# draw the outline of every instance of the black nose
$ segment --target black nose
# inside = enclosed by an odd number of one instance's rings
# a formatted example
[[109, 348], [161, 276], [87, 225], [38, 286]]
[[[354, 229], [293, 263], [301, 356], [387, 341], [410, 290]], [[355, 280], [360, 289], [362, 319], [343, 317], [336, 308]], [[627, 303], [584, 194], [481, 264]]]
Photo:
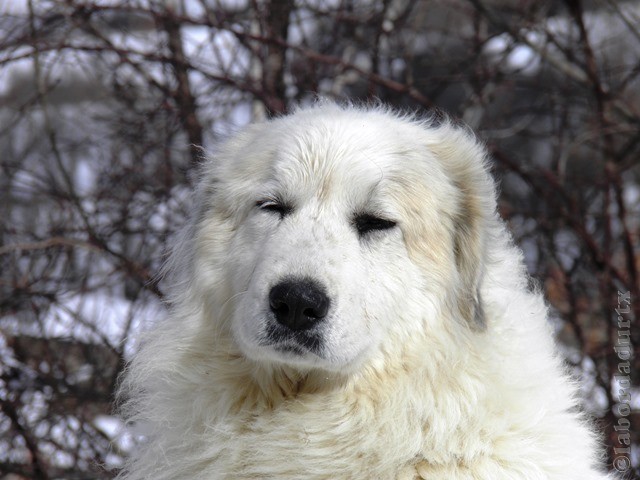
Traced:
[[296, 331], [309, 329], [326, 316], [329, 307], [330, 301], [323, 288], [313, 280], [307, 279], [287, 279], [275, 285], [271, 290], [269, 294], [270, 307], [279, 323], [291, 329]]

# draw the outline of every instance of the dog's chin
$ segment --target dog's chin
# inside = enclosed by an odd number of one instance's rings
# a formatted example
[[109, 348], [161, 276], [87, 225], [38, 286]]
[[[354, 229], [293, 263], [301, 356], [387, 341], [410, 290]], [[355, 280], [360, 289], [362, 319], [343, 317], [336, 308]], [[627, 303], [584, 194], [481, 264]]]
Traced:
[[262, 362], [269, 362], [289, 366], [303, 371], [307, 370], [320, 369], [324, 370], [331, 369], [331, 365], [325, 358], [301, 345], [294, 343], [277, 343], [279, 344], [265, 345], [260, 346]]
[[250, 343], [244, 342], [240, 342], [240, 349], [246, 358], [262, 365], [279, 365], [291, 367], [304, 372], [312, 370], [340, 370], [339, 366], [335, 365], [327, 359], [311, 351], [304, 346], [291, 342], [284, 342], [268, 344], [261, 342]]
[[334, 358], [322, 351], [310, 349], [308, 345], [301, 344], [291, 340], [267, 342], [256, 339], [248, 339], [240, 335], [235, 335], [236, 341], [241, 352], [247, 359], [262, 365], [277, 365], [290, 367], [303, 372], [318, 370], [343, 373], [353, 369], [351, 362], [340, 359]]

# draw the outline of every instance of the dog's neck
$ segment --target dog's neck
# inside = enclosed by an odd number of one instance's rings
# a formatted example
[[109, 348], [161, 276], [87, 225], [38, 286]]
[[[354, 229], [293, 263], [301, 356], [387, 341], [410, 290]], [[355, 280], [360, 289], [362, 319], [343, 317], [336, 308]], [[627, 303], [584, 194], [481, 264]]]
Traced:
[[352, 380], [351, 376], [344, 374], [316, 369], [302, 370], [291, 366], [275, 364], [259, 364], [238, 355], [236, 363], [235, 375], [225, 375], [219, 385], [223, 398], [230, 396], [224, 400], [228, 407], [227, 412], [232, 413], [252, 411], [257, 412], [278, 409], [283, 403], [313, 396], [325, 396], [345, 388]]

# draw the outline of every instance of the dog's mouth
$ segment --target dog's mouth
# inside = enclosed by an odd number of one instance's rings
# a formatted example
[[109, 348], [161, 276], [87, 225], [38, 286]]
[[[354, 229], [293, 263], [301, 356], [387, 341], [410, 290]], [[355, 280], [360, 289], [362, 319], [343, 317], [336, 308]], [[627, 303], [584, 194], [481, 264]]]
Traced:
[[322, 358], [323, 344], [321, 334], [314, 329], [302, 331], [294, 331], [278, 325], [270, 324], [267, 329], [266, 334], [260, 342], [261, 346], [268, 347], [280, 353], [298, 356], [305, 356], [312, 354], [318, 357]]

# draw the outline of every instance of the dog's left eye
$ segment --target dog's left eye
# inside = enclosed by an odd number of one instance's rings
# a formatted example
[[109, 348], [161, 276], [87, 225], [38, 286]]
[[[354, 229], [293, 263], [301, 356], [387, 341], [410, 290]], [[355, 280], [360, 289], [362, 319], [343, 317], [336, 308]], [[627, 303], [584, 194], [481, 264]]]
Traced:
[[375, 231], [388, 230], [393, 228], [396, 226], [396, 222], [369, 214], [360, 214], [355, 216], [354, 220], [354, 224], [360, 236], [363, 236], [371, 232]]
[[260, 200], [256, 202], [256, 206], [262, 210], [263, 210], [279, 214], [281, 219], [291, 212], [292, 207], [277, 201], [271, 200]]

